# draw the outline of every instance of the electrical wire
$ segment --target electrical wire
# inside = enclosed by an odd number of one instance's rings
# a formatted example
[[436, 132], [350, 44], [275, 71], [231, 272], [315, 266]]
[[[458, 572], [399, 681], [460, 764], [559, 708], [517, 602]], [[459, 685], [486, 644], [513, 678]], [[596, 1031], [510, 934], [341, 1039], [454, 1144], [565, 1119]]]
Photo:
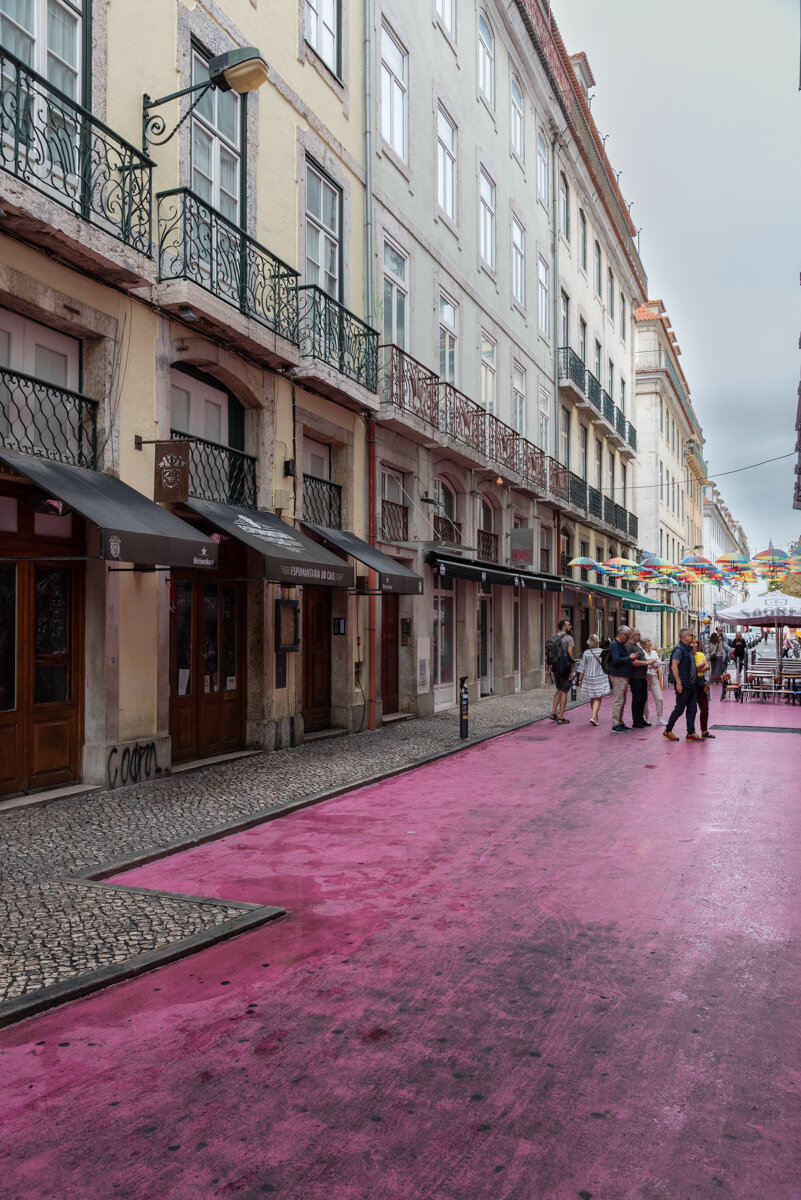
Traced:
[[[709, 472], [708, 482], [714, 482], [719, 478], [739, 473], [791, 457], [797, 455], [796, 450], [785, 454], [750, 464], [741, 467], [720, 472]], [[658, 481], [651, 484], [625, 485], [610, 490], [624, 493], [653, 489], [658, 489], [663, 485]], [[676, 479], [675, 483], [680, 487], [690, 482], [697, 482], [693, 476], [688, 476], [681, 480]]]

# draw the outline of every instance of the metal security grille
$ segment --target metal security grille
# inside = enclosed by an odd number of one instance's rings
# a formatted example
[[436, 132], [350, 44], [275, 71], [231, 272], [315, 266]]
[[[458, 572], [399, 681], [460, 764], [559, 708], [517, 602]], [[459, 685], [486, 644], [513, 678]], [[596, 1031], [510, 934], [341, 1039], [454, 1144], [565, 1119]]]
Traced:
[[198, 498], [218, 501], [240, 507], [255, 509], [257, 505], [256, 470], [256, 459], [238, 450], [172, 430], [171, 435], [173, 439], [189, 438], [190, 452], [190, 494]]
[[89, 469], [96, 467], [98, 403], [74, 392], [45, 383], [33, 377], [6, 369], [0, 369], [0, 446]]

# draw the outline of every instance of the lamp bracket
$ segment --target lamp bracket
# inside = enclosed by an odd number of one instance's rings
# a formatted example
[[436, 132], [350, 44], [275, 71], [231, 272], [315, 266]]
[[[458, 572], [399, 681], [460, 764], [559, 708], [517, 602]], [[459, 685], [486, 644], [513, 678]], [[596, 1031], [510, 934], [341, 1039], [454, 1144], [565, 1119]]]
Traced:
[[[151, 145], [160, 146], [167, 143], [191, 114], [209, 90], [215, 86], [210, 79], [154, 100], [147, 94], [143, 94], [142, 133], [143, 149], [147, 153]], [[189, 107], [169, 133], [165, 134], [166, 122], [161, 114], [152, 115], [152, 110], [164, 104], [192, 93], [198, 93]]]

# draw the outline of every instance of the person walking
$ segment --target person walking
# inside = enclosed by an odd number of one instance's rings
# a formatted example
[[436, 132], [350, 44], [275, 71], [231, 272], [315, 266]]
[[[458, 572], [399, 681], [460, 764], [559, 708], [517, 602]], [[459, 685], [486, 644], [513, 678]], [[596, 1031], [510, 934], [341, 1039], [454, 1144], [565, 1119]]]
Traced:
[[680, 630], [679, 641], [671, 656], [671, 669], [676, 691], [676, 703], [663, 733], [664, 738], [671, 741], [679, 740], [673, 729], [681, 714], [686, 711], [687, 732], [686, 740], [701, 741], [701, 737], [695, 731], [695, 720], [697, 708], [697, 673], [694, 654], [691, 648], [694, 641], [694, 634], [690, 628], [685, 627]]
[[591, 709], [590, 723], [597, 727], [599, 723], [598, 719], [602, 699], [611, 692], [608, 677], [601, 664], [601, 652], [599, 648], [599, 637], [595, 634], [591, 634], [587, 641], [587, 648], [582, 656], [578, 668], [578, 684], [582, 691], [582, 697], [590, 699]]
[[747, 647], [742, 632], [738, 632], [735, 637], [732, 652], [735, 670], [735, 676], [737, 687], [745, 686], [746, 678]]
[[711, 666], [711, 683], [721, 683], [722, 675], [725, 669], [726, 655], [726, 649], [722, 637], [715, 633], [710, 636], [707, 656]]
[[628, 731], [630, 727], [623, 723], [623, 712], [632, 671], [632, 661], [639, 656], [628, 646], [628, 637], [631, 629], [623, 624], [617, 631], [616, 637], [611, 643], [609, 649], [609, 673], [613, 696], [612, 731], [617, 732]]
[[663, 697], [659, 672], [660, 664], [659, 653], [654, 649], [652, 639], [646, 638], [641, 642], [646, 658], [647, 665], [646, 686], [646, 697], [644, 715], [645, 722], [649, 725], [649, 705], [650, 697], [653, 696], [656, 712], [656, 718], [659, 725], [665, 726], [667, 722], [663, 716]]
[[560, 724], [566, 724], [570, 721], [564, 715], [567, 698], [575, 671], [574, 652], [574, 640], [572, 636], [572, 623], [567, 619], [561, 619], [558, 623], [557, 632], [546, 645], [546, 649], [552, 680], [556, 689], [554, 696], [550, 718]]
[[696, 638], [693, 643], [693, 649], [697, 675], [696, 686], [696, 697], [701, 730], [701, 737], [705, 739], [710, 738], [714, 739], [716, 735], [709, 733], [708, 728], [709, 710], [710, 664], [702, 649], [700, 641]]
[[650, 722], [645, 717], [645, 709], [648, 694], [646, 654], [640, 642], [640, 631], [636, 628], [632, 628], [628, 636], [628, 648], [636, 656], [632, 660], [632, 671], [630, 681], [632, 721], [632, 728], [639, 729], [650, 727]]

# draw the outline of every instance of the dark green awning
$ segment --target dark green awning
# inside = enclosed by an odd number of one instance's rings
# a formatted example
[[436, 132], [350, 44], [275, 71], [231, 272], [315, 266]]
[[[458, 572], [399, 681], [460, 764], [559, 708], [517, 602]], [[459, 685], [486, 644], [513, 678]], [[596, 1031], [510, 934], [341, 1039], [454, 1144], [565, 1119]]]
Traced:
[[624, 608], [637, 611], [668, 612], [672, 613], [677, 611], [672, 605], [668, 605], [654, 598], [631, 592], [626, 589], [618, 588], [581, 581], [577, 581], [565, 578], [563, 586], [608, 596], [616, 600], [621, 600]]

